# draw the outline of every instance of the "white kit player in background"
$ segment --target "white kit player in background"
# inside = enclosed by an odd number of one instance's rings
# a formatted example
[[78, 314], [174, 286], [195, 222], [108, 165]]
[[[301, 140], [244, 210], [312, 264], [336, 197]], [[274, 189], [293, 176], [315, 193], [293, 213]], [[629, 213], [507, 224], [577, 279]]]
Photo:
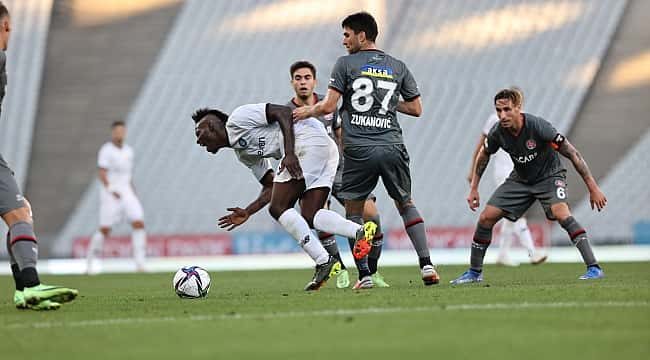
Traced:
[[[547, 259], [547, 255], [540, 253], [536, 249], [525, 217], [521, 217], [515, 223], [504, 218], [500, 222], [501, 229], [498, 235], [499, 251], [497, 259], [497, 264], [508, 266], [518, 266], [519, 264], [510, 258], [509, 253], [513, 238], [516, 234], [520, 242], [526, 249], [531, 263], [536, 264], [542, 263]], [[513, 164], [509, 155], [500, 148], [499, 151], [493, 155], [494, 171], [493, 176], [497, 186], [505, 182], [505, 181], [513, 170]], [[490, 130], [500, 121], [496, 114], [492, 114], [486, 121], [483, 127], [479, 146], [482, 146]]]
[[134, 157], [133, 149], [124, 142], [126, 131], [125, 122], [117, 121], [112, 124], [111, 141], [104, 144], [101, 148], [98, 155], [99, 178], [101, 183], [100, 192], [100, 211], [99, 215], [100, 229], [92, 235], [88, 249], [87, 270], [89, 274], [99, 273], [98, 258], [102, 251], [104, 239], [110, 235], [111, 228], [125, 217], [133, 226], [132, 239], [133, 254], [137, 271], [144, 271], [144, 267], [146, 251], [146, 234], [144, 229], [143, 212], [142, 206], [136, 195], [132, 182], [132, 173]]

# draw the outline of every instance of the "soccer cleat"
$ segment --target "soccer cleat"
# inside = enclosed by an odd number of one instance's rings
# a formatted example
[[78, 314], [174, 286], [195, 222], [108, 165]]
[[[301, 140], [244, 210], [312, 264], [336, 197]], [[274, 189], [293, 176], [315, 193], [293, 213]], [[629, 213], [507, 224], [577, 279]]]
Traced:
[[60, 308], [61, 304], [60, 303], [49, 300], [43, 300], [36, 304], [30, 305], [29, 304], [29, 309], [35, 310], [37, 311], [56, 310]]
[[507, 256], [499, 256], [497, 259], [496, 264], [501, 266], [512, 267], [516, 267], [520, 265], [518, 262], [512, 260]]
[[327, 262], [322, 264], [316, 265], [314, 277], [304, 288], [305, 291], [311, 291], [320, 289], [326, 282], [330, 277], [337, 275], [341, 270], [341, 264], [335, 257], [330, 256]]
[[439, 276], [436, 271], [435, 267], [432, 265], [425, 265], [421, 270], [422, 279], [424, 283], [425, 286], [428, 286], [439, 283]]
[[27, 309], [28, 307], [27, 303], [25, 301], [24, 295], [23, 291], [16, 290], [14, 294], [14, 303], [17, 309]]
[[600, 268], [596, 266], [589, 266], [588, 268], [587, 266], [587, 271], [583, 275], [578, 278], [581, 280], [587, 280], [604, 278], [605, 276], [604, 271]]
[[353, 287], [354, 290], [366, 289], [370, 289], [374, 287], [373, 281], [371, 276], [365, 276], [358, 280]]
[[547, 260], [548, 256], [549, 255], [536, 253], [530, 257], [530, 261], [532, 265], [538, 265], [543, 263]]
[[49, 300], [58, 303], [65, 303], [74, 300], [78, 295], [78, 290], [59, 286], [53, 286], [41, 284], [33, 287], [26, 287], [24, 290], [24, 297], [27, 304], [35, 305], [38, 304], [44, 300]]
[[384, 277], [378, 272], [375, 273], [371, 275], [373, 284], [377, 287], [382, 288], [390, 287], [390, 285], [389, 284], [385, 282]]
[[360, 260], [364, 257], [370, 252], [372, 244], [372, 239], [374, 238], [377, 228], [377, 224], [372, 221], [368, 221], [357, 231], [356, 238], [353, 248], [353, 256], [356, 260]]
[[470, 283], [475, 283], [482, 282], [483, 278], [482, 276], [482, 272], [478, 272], [472, 269], [469, 269], [456, 279], [450, 281], [450, 284], [455, 285]]
[[337, 276], [337, 278], [336, 287], [340, 289], [347, 288], [350, 286], [350, 281], [349, 272], [345, 269], [344, 269], [340, 271], [340, 272]]

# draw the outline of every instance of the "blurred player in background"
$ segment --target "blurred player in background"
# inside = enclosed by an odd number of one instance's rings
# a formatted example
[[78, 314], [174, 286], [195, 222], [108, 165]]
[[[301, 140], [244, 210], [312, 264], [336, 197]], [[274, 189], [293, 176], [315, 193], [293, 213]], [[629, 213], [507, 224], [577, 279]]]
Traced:
[[[499, 221], [501, 228], [498, 234], [499, 252], [497, 259], [497, 264], [507, 266], [518, 266], [519, 264], [511, 259], [509, 255], [509, 250], [515, 233], [520, 242], [526, 249], [531, 263], [536, 265], [544, 262], [548, 257], [536, 251], [531, 233], [528, 227], [526, 218], [523, 216], [514, 223], [506, 219]], [[503, 183], [513, 170], [513, 165], [512, 161], [507, 153], [500, 148], [494, 155], [494, 170], [493, 174], [495, 182], [498, 186]], [[472, 156], [472, 165], [468, 176], [468, 180], [471, 184], [474, 166], [474, 160], [483, 147], [486, 139], [490, 131], [499, 121], [498, 116], [494, 113], [485, 121], [479, 141]], [[520, 98], [519, 102], [523, 105], [524, 98], [523, 93], [519, 88], [512, 87], [511, 90], [515, 91]]]
[[[219, 218], [219, 226], [233, 230], [270, 202], [269, 212], [298, 243], [316, 264], [314, 276], [304, 289], [308, 291], [317, 290], [332, 276], [337, 275], [341, 268], [341, 263], [327, 252], [311, 229], [315, 229], [357, 239], [373, 239], [377, 225], [370, 221], [361, 225], [345, 219], [335, 212], [324, 209], [335, 175], [339, 157], [336, 145], [328, 135], [322, 123], [314, 118], [293, 125], [291, 109], [285, 106], [266, 103], [241, 105], [230, 116], [217, 109], [200, 109], [193, 114], [197, 143], [211, 153], [216, 154], [221, 148], [228, 147], [233, 148], [239, 161], [250, 169], [263, 188], [258, 198], [245, 208], [228, 208], [231, 214]], [[273, 172], [269, 158], [281, 159], [277, 174]], [[294, 206], [300, 198], [301, 212], [297, 212]]]
[[[313, 105], [324, 97], [313, 92], [317, 83], [315, 66], [307, 61], [298, 61], [290, 66], [291, 82], [295, 95], [287, 104], [292, 110], [300, 106]], [[377, 269], [378, 260], [380, 256], [383, 243], [383, 236], [381, 232], [380, 217], [375, 204], [376, 198], [372, 192], [364, 203], [363, 217], [364, 221], [372, 221], [378, 226], [372, 244], [372, 248], [368, 256], [355, 261], [358, 269], [368, 267], [371, 273], [374, 286], [381, 287], [389, 287]], [[340, 256], [335, 235], [327, 232], [318, 231], [319, 238], [329, 254], [335, 257], [342, 263], [342, 270], [337, 277], [337, 288], [346, 288], [350, 285], [349, 274]], [[341, 126], [340, 119], [336, 112], [317, 117], [324, 125], [328, 133], [339, 147], [339, 153], [342, 154], [341, 141]], [[331, 194], [344, 207], [344, 201], [339, 194], [341, 183], [343, 163], [343, 157], [339, 155], [339, 162]], [[351, 250], [354, 246], [354, 240], [348, 238]], [[326, 206], [329, 208], [330, 200]]]
[[474, 171], [467, 200], [472, 212], [480, 206], [478, 188], [481, 177], [487, 167], [490, 156], [502, 148], [510, 155], [514, 162], [514, 170], [505, 182], [496, 189], [479, 218], [471, 248], [470, 269], [450, 283], [455, 284], [462, 284], [482, 281], [483, 259], [491, 241], [493, 227], [503, 217], [516, 222], [537, 199], [541, 203], [549, 220], [556, 220], [568, 233], [572, 243], [577, 247], [587, 268], [586, 272], [578, 278], [583, 280], [603, 278], [604, 274], [594, 255], [585, 230], [572, 216], [566, 201], [566, 170], [560, 160], [558, 152], [570, 160], [583, 179], [589, 191], [591, 206], [599, 211], [605, 207], [607, 200], [594, 179], [585, 161], [575, 147], [546, 120], [531, 114], [521, 112], [521, 95], [511, 89], [505, 89], [498, 92], [494, 99], [495, 108], [500, 120], [490, 131], [481, 150], [475, 160]]
[[[78, 290], [57, 286], [41, 285], [36, 267], [38, 252], [37, 238], [34, 231], [31, 207], [28, 202], [23, 196], [15, 180], [13, 172], [0, 154], [0, 215], [9, 228], [6, 244], [13, 276], [15, 283], [14, 304], [18, 309], [51, 310], [58, 309], [62, 303], [73, 300], [78, 294]], [[11, 19], [8, 9], [0, 1], [0, 107], [4, 96], [7, 83], [6, 62], [6, 56], [11, 30]]]
[[[422, 112], [422, 103], [415, 79], [404, 63], [380, 50], [375, 45], [378, 29], [375, 19], [367, 11], [350, 15], [342, 21], [343, 43], [349, 54], [338, 59], [331, 74], [328, 91], [324, 99], [314, 105], [300, 107], [294, 110], [294, 119], [303, 119], [313, 116], [322, 116], [335, 111], [339, 98], [343, 99], [341, 110], [343, 155], [345, 159], [340, 194], [345, 200], [346, 216], [357, 223], [362, 223], [364, 205], [369, 195], [375, 188], [380, 177], [389, 195], [393, 200], [403, 220], [406, 231], [417, 252], [422, 279], [425, 285], [438, 284], [439, 277], [431, 261], [427, 241], [424, 222], [411, 196], [410, 159], [402, 138], [402, 131], [397, 120], [397, 111], [419, 117]], [[370, 244], [357, 242], [353, 254], [357, 258], [370, 252]], [[372, 278], [369, 270], [364, 274], [360, 274], [361, 282], [372, 286]]]
[[99, 272], [98, 259], [102, 252], [104, 240], [110, 235], [111, 228], [126, 216], [133, 229], [131, 236], [134, 260], [138, 272], [144, 271], [146, 251], [146, 233], [144, 227], [144, 217], [142, 205], [136, 195], [132, 180], [132, 173], [134, 161], [134, 153], [132, 148], [124, 142], [126, 134], [126, 124], [122, 121], [115, 121], [111, 126], [111, 140], [102, 146], [98, 154], [99, 179], [101, 183], [100, 190], [100, 207], [99, 211], [100, 229], [92, 235], [88, 249], [87, 264], [87, 274], [94, 274]]

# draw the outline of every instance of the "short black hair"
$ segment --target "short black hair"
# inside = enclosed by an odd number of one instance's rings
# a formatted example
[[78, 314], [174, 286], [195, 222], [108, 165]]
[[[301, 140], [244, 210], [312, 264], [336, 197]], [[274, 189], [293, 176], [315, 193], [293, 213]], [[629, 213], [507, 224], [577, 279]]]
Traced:
[[0, 3], [0, 18], [1, 18], [5, 16], [9, 16], [9, 12], [6, 6], [1, 2]]
[[191, 116], [195, 123], [196, 124], [198, 124], [205, 116], [209, 115], [213, 115], [215, 116], [224, 123], [226, 123], [228, 119], [229, 116], [225, 113], [217, 109], [201, 108], [197, 110]]
[[111, 125], [111, 128], [114, 128], [118, 126], [126, 126], [125, 122], [120, 120], [116, 120], [118, 121], [114, 121]]
[[343, 20], [342, 25], [343, 28], [347, 27], [351, 29], [356, 33], [358, 33], [362, 31], [365, 32], [366, 38], [370, 41], [375, 42], [376, 38], [378, 34], [378, 27], [376, 22], [374, 18], [370, 13], [364, 11], [349, 15]]
[[290, 74], [293, 79], [293, 77], [294, 73], [299, 69], [304, 68], [308, 68], [312, 72], [312, 76], [316, 79], [316, 68], [313, 64], [308, 61], [304, 60], [299, 61], [295, 62], [290, 66]]

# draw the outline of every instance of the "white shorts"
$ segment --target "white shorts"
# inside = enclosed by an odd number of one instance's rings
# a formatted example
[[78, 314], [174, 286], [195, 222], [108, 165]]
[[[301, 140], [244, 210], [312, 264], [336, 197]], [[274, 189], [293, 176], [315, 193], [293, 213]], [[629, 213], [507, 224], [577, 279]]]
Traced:
[[139, 200], [131, 188], [117, 190], [121, 197], [117, 199], [110, 193], [103, 188], [100, 191], [100, 227], [111, 227], [125, 218], [130, 222], [143, 221], [143, 209]]
[[[328, 137], [328, 141], [327, 145], [316, 145], [296, 143], [295, 149], [303, 174], [307, 190], [324, 187], [331, 189], [333, 184], [337, 169], [339, 160], [338, 148], [332, 139]], [[291, 180], [291, 176], [286, 169], [279, 173], [279, 165], [273, 182], [286, 182]]]

